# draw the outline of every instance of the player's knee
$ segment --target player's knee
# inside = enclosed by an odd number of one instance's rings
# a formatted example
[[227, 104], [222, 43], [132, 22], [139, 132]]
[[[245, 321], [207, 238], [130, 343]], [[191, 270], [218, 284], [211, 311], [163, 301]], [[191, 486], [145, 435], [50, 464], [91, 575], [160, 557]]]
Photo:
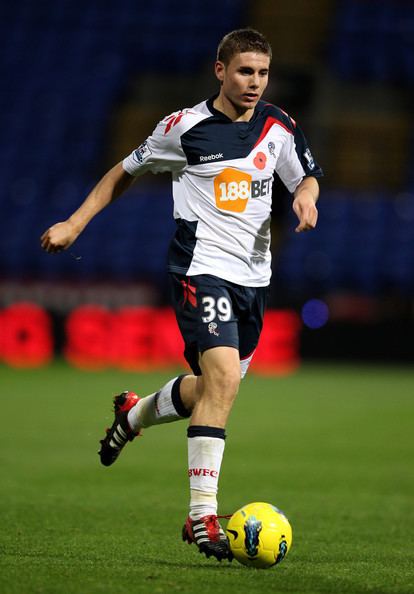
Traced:
[[235, 398], [238, 392], [241, 377], [240, 374], [240, 369], [235, 367], [228, 368], [221, 368], [219, 367], [210, 374], [208, 386], [221, 400], [225, 399], [231, 401]]
[[201, 360], [202, 366], [204, 385], [204, 394], [212, 401], [224, 403], [231, 403], [237, 394], [241, 378], [240, 371], [240, 364], [238, 351], [232, 348], [220, 347], [220, 348], [208, 350], [204, 353]]

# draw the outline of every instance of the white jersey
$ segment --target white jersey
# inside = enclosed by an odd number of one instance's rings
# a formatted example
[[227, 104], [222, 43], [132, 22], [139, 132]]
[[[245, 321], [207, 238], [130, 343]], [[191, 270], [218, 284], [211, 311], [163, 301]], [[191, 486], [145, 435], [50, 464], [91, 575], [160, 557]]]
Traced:
[[124, 170], [135, 177], [149, 171], [153, 173], [171, 171], [173, 183], [174, 215], [178, 228], [170, 246], [168, 267], [169, 271], [187, 275], [211, 274], [240, 285], [256, 287], [269, 285], [271, 273], [270, 227], [273, 175], [277, 174], [292, 194], [305, 176], [321, 177], [322, 171], [313, 158], [302, 133], [292, 118], [276, 106], [260, 101], [250, 122], [234, 122], [213, 107], [213, 98], [188, 109], [173, 113], [158, 124], [152, 135], [123, 161]]

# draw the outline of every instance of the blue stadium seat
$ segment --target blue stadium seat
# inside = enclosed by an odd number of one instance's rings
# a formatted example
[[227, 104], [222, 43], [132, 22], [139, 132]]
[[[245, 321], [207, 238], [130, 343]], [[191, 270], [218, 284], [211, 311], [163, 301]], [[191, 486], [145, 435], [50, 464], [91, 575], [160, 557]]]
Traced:
[[[34, 2], [30, 0], [18, 0], [17, 4], [5, 3], [0, 24], [1, 77], [0, 104], [0, 199], [2, 214], [0, 221], [0, 277], [29, 277], [132, 280], [142, 276], [156, 283], [164, 282], [165, 256], [174, 228], [170, 190], [150, 185], [132, 189], [130, 195], [94, 220], [70, 252], [54, 258], [44, 254], [38, 246], [38, 236], [51, 223], [66, 217], [77, 205], [92, 185], [102, 154], [102, 148], [108, 120], [128, 81], [128, 76], [146, 71], [188, 73], [212, 58], [212, 49], [225, 31], [238, 25], [245, 0], [213, 0], [205, 4], [187, 0], [154, 0], [143, 5], [135, 0], [89, 0], [79, 11], [79, 4], [70, 0]], [[412, 196], [402, 199], [379, 193], [373, 195], [328, 191], [322, 197], [318, 232], [298, 235], [289, 231], [274, 264], [275, 281], [294, 294], [309, 290], [320, 292], [343, 288], [371, 292], [386, 286], [413, 294], [414, 244], [413, 235], [414, 209]], [[339, 3], [334, 35], [332, 65], [339, 74], [349, 79], [390, 80], [410, 85], [414, 80], [414, 3], [388, 0], [378, 3], [345, 0]], [[289, 230], [295, 227], [294, 215], [287, 223]]]
[[410, 85], [414, 79], [414, 3], [397, 0], [383, 0], [379, 2], [374, 2], [355, 0], [342, 0], [338, 5], [335, 25], [332, 32], [332, 65], [336, 73], [346, 79], [398, 82], [405, 85]]

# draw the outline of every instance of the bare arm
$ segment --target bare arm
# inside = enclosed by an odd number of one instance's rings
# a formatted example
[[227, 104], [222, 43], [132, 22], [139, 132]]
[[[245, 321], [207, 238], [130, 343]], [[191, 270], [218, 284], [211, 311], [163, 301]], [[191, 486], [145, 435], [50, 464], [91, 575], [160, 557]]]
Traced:
[[294, 194], [293, 209], [299, 220], [299, 224], [294, 231], [299, 232], [306, 231], [315, 228], [318, 216], [316, 205], [319, 195], [319, 185], [315, 177], [305, 177], [295, 190]]
[[50, 253], [53, 253], [68, 249], [95, 215], [121, 195], [133, 182], [135, 178], [127, 173], [123, 168], [121, 161], [107, 172], [90, 193], [78, 209], [65, 221], [57, 223], [44, 232], [41, 238], [41, 247]]

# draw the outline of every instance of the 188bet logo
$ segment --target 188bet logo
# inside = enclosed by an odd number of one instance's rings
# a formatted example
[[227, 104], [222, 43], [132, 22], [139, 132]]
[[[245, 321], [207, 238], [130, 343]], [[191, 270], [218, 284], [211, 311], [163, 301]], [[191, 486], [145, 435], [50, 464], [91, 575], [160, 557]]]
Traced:
[[220, 210], [225, 210], [235, 212], [244, 212], [249, 196], [250, 198], [252, 176], [236, 169], [226, 168], [214, 179], [214, 185], [216, 205]]
[[271, 190], [272, 178], [260, 180], [252, 180], [252, 176], [246, 173], [236, 169], [226, 168], [214, 179], [214, 185], [216, 206], [221, 210], [243, 213], [250, 197], [255, 198], [269, 194]]

